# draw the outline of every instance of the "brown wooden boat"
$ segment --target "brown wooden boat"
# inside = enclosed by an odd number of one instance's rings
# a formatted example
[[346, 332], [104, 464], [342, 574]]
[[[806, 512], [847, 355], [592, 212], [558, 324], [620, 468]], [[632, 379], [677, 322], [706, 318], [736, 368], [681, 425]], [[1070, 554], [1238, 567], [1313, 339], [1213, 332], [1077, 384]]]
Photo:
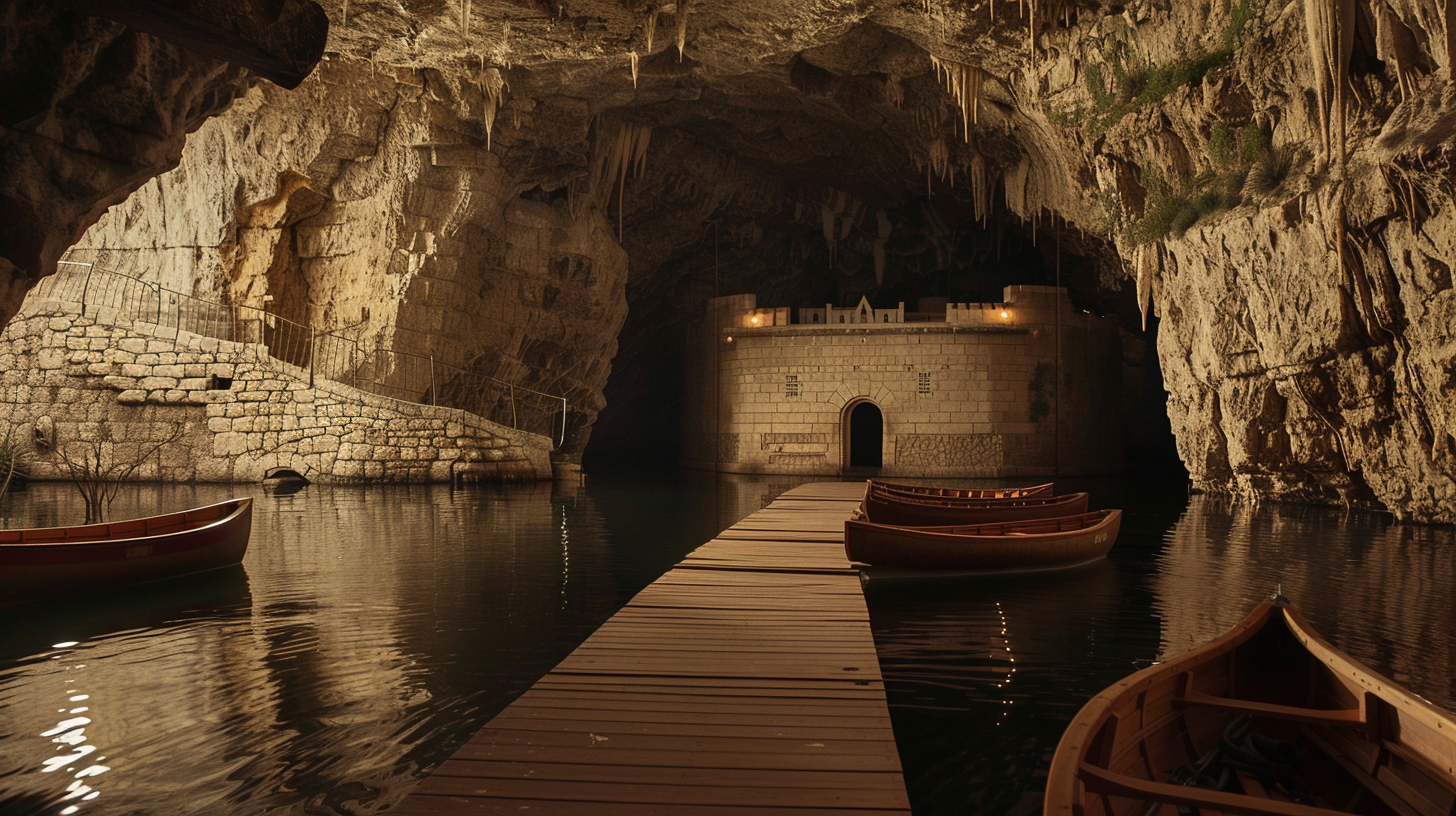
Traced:
[[1045, 816], [1146, 816], [1160, 811], [1253, 816], [1332, 816], [1351, 813], [1385, 816], [1444, 816], [1456, 809], [1456, 719], [1330, 646], [1282, 597], [1260, 605], [1231, 630], [1191, 652], [1140, 671], [1098, 694], [1082, 708], [1064, 733], [1051, 764], [1044, 808]]
[[919, 571], [1016, 571], [1061, 568], [1084, 564], [1104, 557], [1115, 541], [1120, 524], [1121, 510], [1105, 510], [1065, 517], [962, 526], [930, 527], [901, 527], [851, 519], [845, 522], [845, 548], [849, 560], [872, 568]]
[[1016, 498], [1052, 494], [1053, 483], [1024, 487], [982, 488], [958, 488], [890, 483], [870, 478], [868, 487], [878, 488], [885, 492], [903, 495], [947, 499], [968, 499], [975, 500]]
[[177, 513], [132, 520], [70, 527], [0, 530], [0, 606], [124, 586], [240, 564], [248, 546], [251, 526], [252, 498], [241, 498]]
[[1035, 496], [987, 499], [945, 499], [903, 495], [882, 491], [872, 482], [867, 488], [859, 514], [869, 522], [902, 526], [937, 526], [966, 525], [1086, 514], [1089, 498], [1086, 492], [1063, 495], [1048, 494]]

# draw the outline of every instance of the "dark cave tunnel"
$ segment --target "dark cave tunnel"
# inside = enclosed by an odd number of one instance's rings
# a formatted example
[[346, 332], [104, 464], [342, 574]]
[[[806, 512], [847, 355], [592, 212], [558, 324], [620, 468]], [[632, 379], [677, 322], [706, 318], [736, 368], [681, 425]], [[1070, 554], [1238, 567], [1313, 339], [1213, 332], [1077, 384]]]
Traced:
[[[903, 302], [907, 311], [917, 311], [920, 299], [969, 303], [1001, 301], [1006, 285], [1065, 286], [1076, 308], [1118, 318], [1123, 339], [1124, 449], [1129, 470], [1186, 473], [1176, 453], [1156, 351], [1158, 319], [1150, 315], [1144, 332], [1130, 281], [1117, 291], [1100, 286], [1106, 264], [1117, 262], [1110, 246], [1045, 212], [1039, 224], [1024, 221], [998, 204], [983, 221], [975, 218], [969, 200], [952, 190], [948, 194], [922, 195], [889, 212], [894, 231], [885, 242], [882, 275], [865, 243], [840, 242], [833, 252], [822, 234], [803, 224], [778, 224], [769, 228], [777, 234], [753, 244], [716, 223], [706, 224], [697, 242], [671, 258], [658, 273], [628, 288], [629, 309], [604, 395], [605, 401], [582, 460], [587, 469], [629, 468], [678, 460], [685, 341], [691, 326], [701, 319], [708, 299], [720, 295], [755, 294], [760, 308], [789, 306], [796, 319], [799, 307], [852, 306], [863, 296], [882, 309]], [[875, 230], [875, 215], [865, 218]]]

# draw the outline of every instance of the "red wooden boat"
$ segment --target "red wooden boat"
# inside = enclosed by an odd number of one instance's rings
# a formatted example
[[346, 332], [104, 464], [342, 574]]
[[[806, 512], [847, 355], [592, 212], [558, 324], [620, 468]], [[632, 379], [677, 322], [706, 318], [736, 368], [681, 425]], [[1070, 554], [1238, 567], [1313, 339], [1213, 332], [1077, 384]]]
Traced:
[[125, 586], [240, 564], [247, 548], [251, 529], [252, 498], [241, 498], [176, 513], [139, 519], [71, 527], [0, 530], [0, 606]]
[[1066, 517], [962, 526], [932, 527], [901, 527], [851, 519], [845, 522], [845, 548], [849, 560], [872, 568], [920, 571], [1020, 571], [1060, 568], [1081, 565], [1104, 557], [1116, 540], [1121, 518], [1121, 510], [1105, 510]]
[[870, 488], [877, 488], [885, 492], [916, 497], [925, 497], [951, 500], [962, 499], [979, 500], [1016, 498], [1052, 494], [1053, 483], [1024, 487], [982, 488], [957, 488], [900, 484], [871, 479], [867, 482]]
[[1282, 597], [1261, 604], [1225, 634], [1190, 652], [1135, 673], [1090, 699], [1067, 727], [1052, 759], [1044, 803], [1045, 816], [1140, 816], [1153, 813], [1195, 812], [1268, 816], [1333, 816], [1352, 813], [1385, 816], [1446, 816], [1456, 809], [1456, 719], [1329, 645]]
[[942, 526], [980, 524], [993, 522], [1047, 518], [1087, 513], [1088, 494], [1084, 492], [1062, 495], [1047, 494], [1034, 496], [986, 499], [945, 499], [902, 495], [881, 490], [871, 482], [860, 508], [861, 515], [870, 522], [901, 526]]

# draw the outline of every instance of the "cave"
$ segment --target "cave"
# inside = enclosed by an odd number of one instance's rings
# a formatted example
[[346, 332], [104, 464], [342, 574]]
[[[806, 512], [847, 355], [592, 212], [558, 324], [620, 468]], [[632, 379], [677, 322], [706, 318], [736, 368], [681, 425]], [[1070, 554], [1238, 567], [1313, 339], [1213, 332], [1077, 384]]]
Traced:
[[[1456, 538], [1456, 0], [859, 0], [66, 0], [0, 0], [0, 555], [110, 550], [100, 569], [0, 574], [0, 604], [18, 625], [0, 628], [0, 690], [13, 723], [0, 756], [0, 812], [157, 812], [224, 802], [235, 813], [452, 813], [466, 809], [638, 812], [1010, 813], [1057, 812], [1052, 769], [1091, 812], [1122, 796], [1266, 812], [1451, 812], [1453, 705]], [[1121, 681], [1178, 710], [1117, 775], [1091, 760], [1136, 754], [1112, 714], [1074, 762], [1053, 760], [1076, 701], [1126, 673], [1190, 666], [1180, 649], [1254, 639], [1180, 677]], [[1249, 610], [1278, 619], [1288, 591], [1325, 627], [1333, 646], [1291, 624], [1312, 652], [1261, 676], [1260, 658], [1293, 646], [1282, 630], [1226, 629]], [[917, 538], [945, 549], [927, 562], [875, 563], [852, 553], [853, 529], [899, 547]], [[1326, 801], [1262, 762], [1276, 755], [1357, 780]], [[226, 557], [150, 573], [179, 537], [216, 545]], [[877, 489], [916, 509], [906, 523], [868, 517]], [[1297, 750], [1243, 726], [1276, 722]]]
[[[341, 378], [417, 402], [463, 408], [550, 439], [552, 469], [680, 459], [685, 340], [709, 299], [749, 293], [775, 307], [997, 302], [1006, 286], [1063, 286], [1077, 311], [1116, 318], [1122, 337], [1122, 450], [1128, 462], [1183, 467], [1196, 490], [1384, 509], [1408, 519], [1448, 518], [1455, 451], [1442, 396], [1452, 379], [1441, 325], [1450, 294], [1443, 88], [1449, 61], [1437, 11], [1417, 2], [1362, 2], [1298, 29], [1293, 15], [1247, 0], [1181, 6], [1084, 2], [869, 7], [842, 22], [820, 8], [791, 23], [767, 9], [664, 3], [258, 3], [223, 14], [180, 1], [170, 22], [150, 2], [59, 7], [15, 0], [6, 9], [17, 30], [5, 64], [14, 76], [44, 64], [4, 106], [9, 181], [1, 194], [6, 314], [62, 264], [84, 265], [155, 286], [156, 305], [256, 313], [260, 343], [313, 379]], [[461, 458], [465, 469], [514, 479], [543, 468], [533, 452], [507, 466]], [[1335, 66], [1308, 62], [1326, 29], [1352, 33]], [[1298, 105], [1266, 77], [1300, 77]], [[63, 49], [84, 59], [44, 60]]]

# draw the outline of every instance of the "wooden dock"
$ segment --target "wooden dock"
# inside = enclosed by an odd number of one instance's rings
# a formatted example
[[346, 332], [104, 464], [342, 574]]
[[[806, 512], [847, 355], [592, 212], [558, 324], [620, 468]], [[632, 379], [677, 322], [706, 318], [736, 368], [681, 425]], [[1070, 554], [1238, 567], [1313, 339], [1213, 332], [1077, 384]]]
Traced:
[[496, 717], [394, 809], [389, 816], [435, 816], [494, 813], [589, 814], [596, 816], [838, 814], [910, 814], [860, 580], [843, 553], [843, 523], [863, 495], [863, 483], [815, 483], [795, 488], [701, 547], [634, 598], [546, 676]]

